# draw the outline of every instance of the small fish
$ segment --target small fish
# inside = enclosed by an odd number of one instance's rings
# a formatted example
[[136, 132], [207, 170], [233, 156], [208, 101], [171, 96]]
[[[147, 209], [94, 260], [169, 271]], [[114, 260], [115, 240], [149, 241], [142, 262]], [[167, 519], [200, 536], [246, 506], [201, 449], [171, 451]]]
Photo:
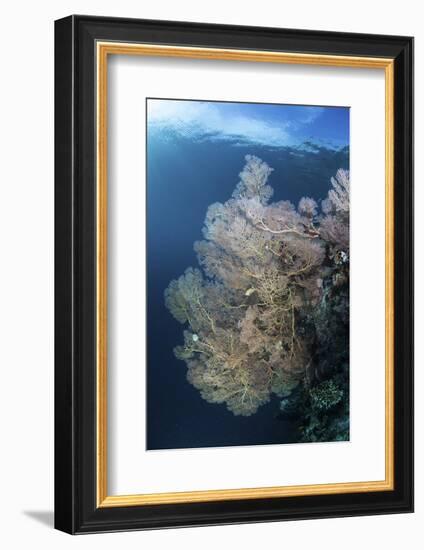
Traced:
[[247, 290], [246, 289], [245, 296], [250, 296], [254, 291], [255, 293], [256, 289], [252, 287], [250, 288]]

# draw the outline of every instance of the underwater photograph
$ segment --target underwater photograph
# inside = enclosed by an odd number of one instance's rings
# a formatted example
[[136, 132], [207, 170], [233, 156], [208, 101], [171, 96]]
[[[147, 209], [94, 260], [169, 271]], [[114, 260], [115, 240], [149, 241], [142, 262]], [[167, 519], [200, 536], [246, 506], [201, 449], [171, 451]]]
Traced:
[[148, 98], [146, 102], [147, 262], [147, 441], [146, 450], [349, 441], [349, 107], [342, 107]]

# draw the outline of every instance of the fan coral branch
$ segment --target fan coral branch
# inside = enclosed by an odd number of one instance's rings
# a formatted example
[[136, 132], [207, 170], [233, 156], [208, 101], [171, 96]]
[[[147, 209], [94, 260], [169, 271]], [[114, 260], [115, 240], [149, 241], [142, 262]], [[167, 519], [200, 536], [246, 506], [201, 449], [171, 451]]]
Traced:
[[329, 208], [325, 216], [317, 216], [318, 205], [313, 198], [302, 197], [297, 210], [288, 200], [269, 204], [273, 191], [267, 182], [273, 169], [257, 157], [248, 155], [232, 198], [223, 204], [215, 203], [208, 208], [203, 229], [204, 240], [195, 243], [195, 250], [202, 270], [190, 268], [178, 279], [171, 282], [165, 293], [165, 303], [175, 319], [186, 326], [183, 344], [175, 349], [176, 356], [187, 363], [187, 378], [207, 402], [224, 403], [233, 414], [249, 416], [270, 399], [271, 393], [284, 397], [312, 371], [315, 330], [305, 330], [305, 323], [316, 306], [324, 297], [323, 280], [334, 275], [329, 263], [341, 270], [337, 259], [342, 252], [348, 258], [349, 173], [340, 169], [332, 180], [328, 198]]

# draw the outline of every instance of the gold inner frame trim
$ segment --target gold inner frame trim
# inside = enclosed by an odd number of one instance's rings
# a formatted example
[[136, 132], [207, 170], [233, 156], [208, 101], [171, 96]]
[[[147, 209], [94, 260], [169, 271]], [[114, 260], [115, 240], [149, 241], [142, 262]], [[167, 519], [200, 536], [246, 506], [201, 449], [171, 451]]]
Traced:
[[[394, 489], [394, 134], [394, 59], [243, 50], [191, 47], [97, 41], [96, 46], [97, 68], [97, 182], [97, 308], [96, 372], [97, 380], [97, 447], [96, 451], [97, 465], [97, 507], [137, 506], [153, 504], [165, 504], [280, 497], [386, 491]], [[248, 488], [109, 496], [107, 490], [107, 103], [107, 63], [109, 55], [130, 55], [275, 63], [358, 68], [384, 69], [385, 73], [385, 225], [385, 432], [385, 480], [374, 481]]]

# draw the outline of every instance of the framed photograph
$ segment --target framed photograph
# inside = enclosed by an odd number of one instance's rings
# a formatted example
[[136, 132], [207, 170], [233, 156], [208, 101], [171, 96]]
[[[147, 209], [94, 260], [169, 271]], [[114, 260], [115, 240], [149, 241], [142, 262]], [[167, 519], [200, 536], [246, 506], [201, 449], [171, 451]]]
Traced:
[[125, 530], [405, 512], [413, 510], [413, 288], [412, 284], [413, 94], [413, 38], [403, 37], [76, 16], [55, 21], [55, 276], [56, 280], [55, 371], [55, 527], [73, 534]]

